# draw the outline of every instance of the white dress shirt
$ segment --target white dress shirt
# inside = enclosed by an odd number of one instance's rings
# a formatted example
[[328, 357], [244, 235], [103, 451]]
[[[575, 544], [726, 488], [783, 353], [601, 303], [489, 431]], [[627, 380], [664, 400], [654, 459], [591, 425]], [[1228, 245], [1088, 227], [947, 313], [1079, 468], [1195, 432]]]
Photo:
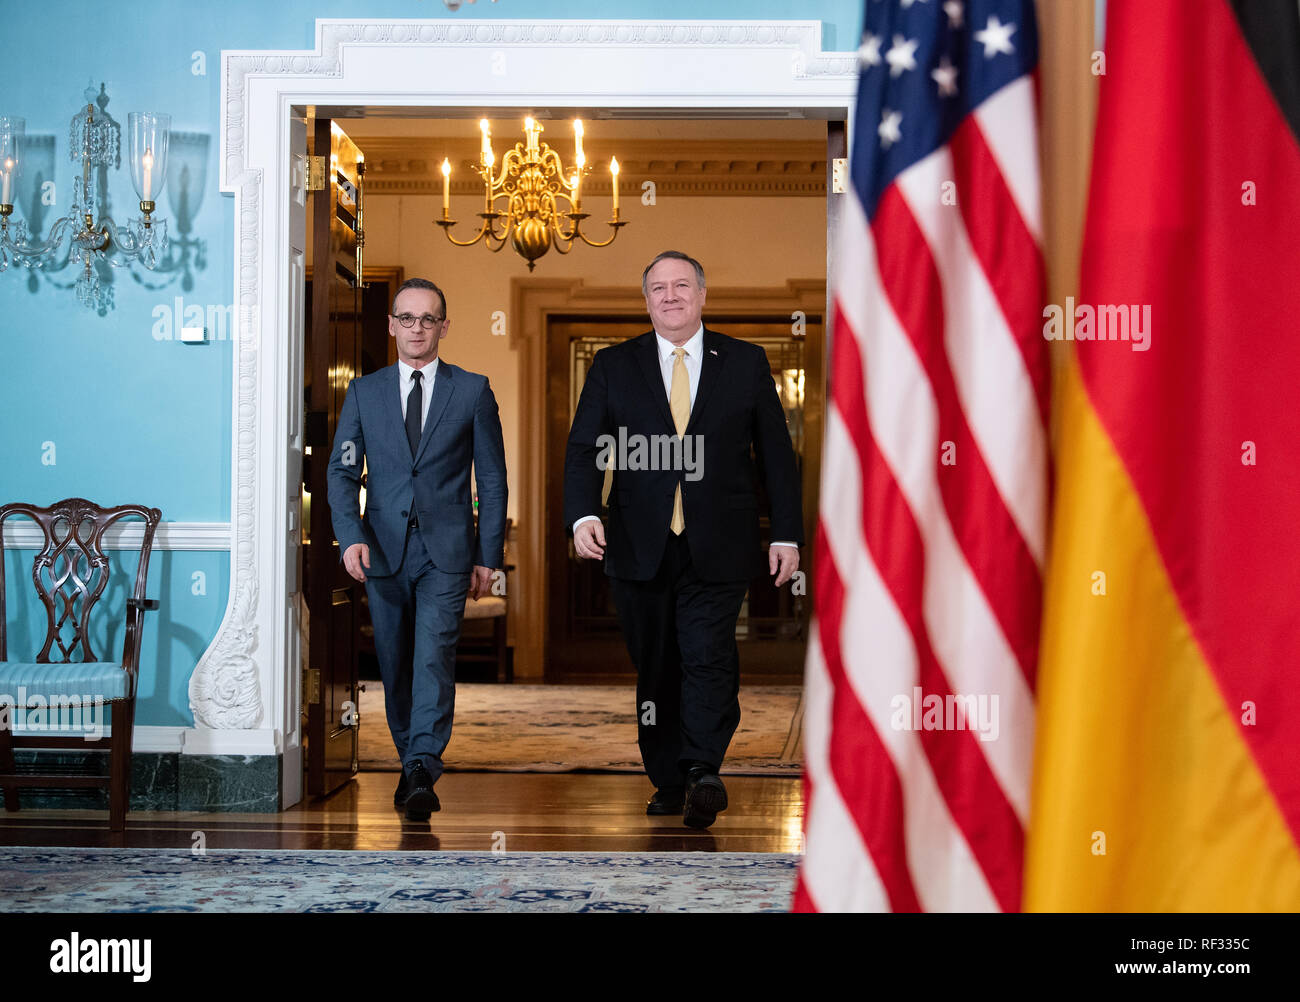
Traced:
[[[435, 357], [432, 361], [419, 370], [422, 374], [422, 409], [420, 417], [420, 427], [422, 432], [428, 414], [439, 360]], [[408, 398], [414, 383], [412, 376], [416, 369], [399, 359], [399, 392], [402, 417], [405, 423]]]
[[[684, 363], [687, 371], [691, 407], [693, 411], [698, 389], [702, 364], [703, 342], [703, 328], [702, 323], [693, 336], [680, 346], [685, 349]], [[674, 353], [677, 346], [655, 331], [660, 367], [666, 395], [671, 401], [672, 375], [676, 359]], [[593, 520], [599, 520], [599, 516], [589, 515], [576, 520], [572, 526], [575, 531], [582, 523]], [[797, 548], [796, 543], [773, 541], [771, 546], [789, 546]]]
[[[703, 340], [703, 329], [702, 324], [693, 336], [680, 346], [685, 349], [684, 361], [688, 378], [690, 403], [692, 410], [696, 399], [702, 362]], [[672, 374], [675, 366], [674, 350], [678, 347], [656, 332], [656, 336], [661, 372], [664, 383], [666, 397], [671, 401]]]

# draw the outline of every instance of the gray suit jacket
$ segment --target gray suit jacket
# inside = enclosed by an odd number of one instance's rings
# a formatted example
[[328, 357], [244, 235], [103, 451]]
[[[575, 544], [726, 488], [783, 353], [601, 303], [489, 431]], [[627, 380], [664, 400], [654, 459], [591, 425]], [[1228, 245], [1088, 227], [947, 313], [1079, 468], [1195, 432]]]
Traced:
[[[328, 497], [334, 531], [342, 552], [355, 543], [369, 544], [371, 565], [367, 575], [390, 576], [401, 565], [410, 515], [418, 515], [419, 531], [434, 565], [449, 573], [469, 572], [473, 565], [502, 568], [508, 492], [503, 441], [497, 405], [487, 378], [439, 359], [432, 396], [416, 456], [412, 460], [401, 411], [397, 364], [351, 381], [340, 416], [328, 470]], [[364, 518], [359, 512], [359, 490], [363, 456], [367, 472], [367, 504]], [[472, 461], [478, 493], [479, 515], [476, 534], [470, 483]]]

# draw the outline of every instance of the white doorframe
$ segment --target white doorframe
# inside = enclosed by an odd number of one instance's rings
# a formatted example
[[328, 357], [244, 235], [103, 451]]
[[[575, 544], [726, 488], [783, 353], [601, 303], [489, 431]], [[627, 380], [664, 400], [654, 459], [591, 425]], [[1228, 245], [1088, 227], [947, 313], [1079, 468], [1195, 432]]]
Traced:
[[299, 488], [291, 473], [302, 450], [301, 271], [291, 258], [302, 239], [291, 224], [291, 208], [303, 193], [291, 137], [294, 106], [438, 107], [540, 108], [824, 109], [851, 122], [856, 86], [856, 53], [822, 52], [820, 21], [472, 21], [458, 20], [317, 20], [315, 51], [222, 51], [220, 190], [234, 195], [234, 300], [237, 329], [233, 361], [230, 596], [222, 624], [196, 667], [189, 689], [196, 725], [183, 742], [185, 754], [282, 755], [282, 807], [301, 799], [300, 687], [297, 591]]

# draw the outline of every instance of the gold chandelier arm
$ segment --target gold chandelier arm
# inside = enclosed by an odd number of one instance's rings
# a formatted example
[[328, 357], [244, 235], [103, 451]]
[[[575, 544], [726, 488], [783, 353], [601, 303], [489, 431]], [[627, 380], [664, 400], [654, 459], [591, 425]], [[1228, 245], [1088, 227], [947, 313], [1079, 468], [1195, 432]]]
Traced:
[[451, 233], [451, 227], [456, 225], [458, 221], [450, 219], [435, 219], [434, 222], [443, 229], [450, 242], [457, 246], [466, 247], [475, 245], [486, 236], [490, 240], [500, 240], [504, 243], [505, 237], [509, 230], [508, 225], [504, 234], [498, 237], [493, 227], [493, 222], [503, 214], [495, 212], [486, 212], [478, 214], [484, 221], [476, 236], [466, 241], [457, 240]]
[[505, 179], [513, 173], [516, 177], [526, 163], [526, 156], [521, 144], [516, 144], [513, 148], [508, 150], [503, 154], [499, 181], [498, 186], [504, 188]]
[[627, 225], [627, 221], [623, 220], [612, 220], [607, 224], [612, 228], [612, 232], [610, 236], [607, 240], [597, 242], [590, 239], [585, 234], [578, 230], [576, 234], [581, 240], [589, 246], [596, 248], [606, 247], [613, 243], [616, 238], [621, 227]]
[[547, 146], [539, 162], [539, 166], [548, 178], [558, 178], [561, 185], [564, 189], [572, 189], [565, 174], [563, 163], [557, 151]]
[[[563, 212], [556, 211], [553, 227], [558, 236], [562, 239], [571, 242], [580, 235], [582, 220], [588, 217], [587, 213], [573, 212], [572, 200], [569, 198], [569, 211]], [[571, 223], [570, 228], [566, 231], [561, 224], [565, 218]]]

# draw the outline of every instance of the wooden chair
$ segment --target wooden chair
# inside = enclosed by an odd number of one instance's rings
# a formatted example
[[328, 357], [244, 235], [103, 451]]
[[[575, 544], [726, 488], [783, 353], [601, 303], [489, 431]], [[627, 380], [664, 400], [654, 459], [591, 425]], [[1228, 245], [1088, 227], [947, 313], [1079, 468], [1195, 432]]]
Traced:
[[[455, 674], [457, 681], [474, 681], [513, 682], [513, 651], [507, 643], [507, 597], [490, 594], [477, 600], [466, 598], [462, 632], [456, 653]], [[504, 571], [507, 575], [514, 570], [509, 553], [513, 519], [507, 519]], [[475, 672], [475, 666], [481, 667], [484, 671]]]
[[[162, 516], [159, 509], [130, 504], [104, 509], [82, 498], [70, 498], [46, 508], [20, 503], [0, 505], [0, 701], [10, 704], [0, 709], [8, 718], [0, 728], [0, 779], [6, 810], [19, 810], [19, 787], [109, 787], [110, 831], [123, 831], [130, 798], [131, 747], [144, 613], [158, 608], [158, 601], [145, 598], [148, 567], [154, 532]], [[68, 748], [70, 736], [15, 737], [12, 724], [19, 711], [47, 706], [46, 719], [50, 724], [56, 707], [77, 711], [84, 718], [87, 701], [101, 713], [104, 705], [111, 706], [111, 736], [77, 743], [79, 748], [107, 748], [110, 752], [109, 776], [16, 773], [14, 748]], [[40, 526], [45, 542], [33, 561], [32, 578], [48, 619], [45, 643], [33, 662], [7, 661], [5, 608], [7, 595], [4, 560], [3, 529], [5, 520], [14, 515], [26, 515]], [[133, 589], [126, 601], [123, 653], [119, 662], [100, 662], [92, 647], [89, 629], [91, 611], [109, 583], [109, 563], [102, 546], [105, 529], [126, 516], [138, 516], [145, 523]]]

